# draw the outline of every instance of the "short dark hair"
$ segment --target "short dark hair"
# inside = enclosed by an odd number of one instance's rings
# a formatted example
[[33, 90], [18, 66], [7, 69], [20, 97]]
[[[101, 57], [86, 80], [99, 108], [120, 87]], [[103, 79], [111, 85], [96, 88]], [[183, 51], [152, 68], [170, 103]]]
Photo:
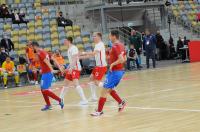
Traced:
[[117, 30], [112, 30], [111, 33], [111, 35], [117, 37], [115, 38], [119, 39], [119, 31]]
[[71, 37], [67, 37], [67, 40], [71, 42], [72, 44], [73, 42], [73, 38]]
[[36, 41], [32, 41], [32, 46], [34, 46], [39, 47], [39, 43]]
[[100, 37], [102, 40], [102, 33], [98, 32], [95, 34]]

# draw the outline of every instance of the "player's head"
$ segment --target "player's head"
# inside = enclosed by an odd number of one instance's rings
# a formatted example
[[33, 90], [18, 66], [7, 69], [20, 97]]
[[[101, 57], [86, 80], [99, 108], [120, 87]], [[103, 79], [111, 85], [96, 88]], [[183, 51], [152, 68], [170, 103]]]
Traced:
[[37, 52], [40, 48], [39, 44], [37, 43], [39, 42], [33, 41], [32, 44], [33, 49]]
[[8, 63], [12, 60], [11, 59], [8, 55], [6, 58], [6, 62]]
[[27, 44], [28, 47], [32, 47], [32, 41], [28, 41]]
[[67, 37], [67, 38], [64, 42], [64, 43], [68, 48], [73, 42], [73, 38], [71, 37]]
[[112, 30], [109, 35], [109, 39], [113, 42], [111, 43], [115, 43], [118, 39], [119, 41], [119, 31], [115, 30]]
[[99, 43], [102, 39], [102, 34], [100, 32], [97, 32], [93, 33], [93, 39], [94, 43]]
[[150, 31], [147, 29], [146, 29], [145, 33], [148, 37], [150, 35]]

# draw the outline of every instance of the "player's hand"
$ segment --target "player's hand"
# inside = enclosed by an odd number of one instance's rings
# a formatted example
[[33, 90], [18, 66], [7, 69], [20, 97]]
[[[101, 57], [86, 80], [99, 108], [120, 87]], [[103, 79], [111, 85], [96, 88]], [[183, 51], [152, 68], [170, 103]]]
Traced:
[[111, 64], [110, 67], [110, 72], [112, 72], [113, 64]]

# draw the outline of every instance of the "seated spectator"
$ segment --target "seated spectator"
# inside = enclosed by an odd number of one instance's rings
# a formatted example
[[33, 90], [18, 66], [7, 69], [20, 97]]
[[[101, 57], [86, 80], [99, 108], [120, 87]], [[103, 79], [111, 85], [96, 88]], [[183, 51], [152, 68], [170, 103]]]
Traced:
[[10, 14], [8, 8], [6, 4], [2, 4], [0, 7], [0, 18], [10, 18]]
[[134, 45], [130, 45], [130, 49], [128, 50], [127, 57], [127, 69], [130, 70], [131, 70], [131, 64], [129, 63], [133, 62], [135, 64], [136, 62], [137, 68], [138, 69], [140, 69], [140, 67], [137, 56], [136, 52], [136, 48], [135, 50]]
[[29, 21], [25, 19], [25, 14], [21, 9], [19, 14], [20, 22], [21, 23], [25, 23], [26, 25]]
[[10, 53], [12, 49], [14, 52], [14, 45], [10, 38], [5, 34], [3, 36], [3, 39], [1, 40], [0, 47], [5, 49], [5, 50], [9, 55], [9, 51]]
[[13, 24], [20, 24], [21, 22], [19, 14], [17, 10], [18, 9], [14, 9], [14, 10], [11, 16]]
[[0, 50], [0, 67], [1, 67], [3, 63], [6, 59], [7, 55], [8, 56], [5, 52], [4, 53], [2, 48], [1, 47]]
[[8, 56], [7, 58], [6, 56], [6, 59], [3, 63], [2, 65], [3, 73], [2, 72], [3, 76], [4, 88], [7, 88], [7, 84], [8, 76], [13, 76], [14, 74], [16, 86], [19, 86], [19, 73], [16, 71], [15, 66], [13, 61], [10, 60], [12, 59]]
[[73, 26], [73, 22], [71, 20], [67, 19], [66, 20], [63, 16], [63, 13], [61, 12], [59, 12], [59, 17], [58, 15], [57, 20], [58, 26], [62, 27], [69, 26]]
[[183, 44], [188, 46], [189, 42], [191, 41], [189, 39], [188, 41], [185, 35], [184, 38]]

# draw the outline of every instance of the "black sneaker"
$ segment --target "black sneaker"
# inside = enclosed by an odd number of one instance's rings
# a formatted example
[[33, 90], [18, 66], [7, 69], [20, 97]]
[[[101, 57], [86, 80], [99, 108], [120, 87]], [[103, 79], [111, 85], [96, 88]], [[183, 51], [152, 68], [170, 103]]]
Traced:
[[119, 107], [118, 112], [122, 112], [124, 109], [126, 105], [126, 102], [123, 100], [119, 105]]

